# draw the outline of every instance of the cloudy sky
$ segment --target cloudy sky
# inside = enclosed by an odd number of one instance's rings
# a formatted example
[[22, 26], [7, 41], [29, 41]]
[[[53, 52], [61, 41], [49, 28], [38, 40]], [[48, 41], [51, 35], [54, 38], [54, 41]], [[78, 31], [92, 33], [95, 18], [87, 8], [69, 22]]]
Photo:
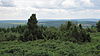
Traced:
[[76, 19], [89, 18], [100, 18], [100, 0], [0, 0], [0, 20], [8, 20], [10, 19], [17, 20], [15, 19], [20, 20], [28, 19], [32, 13], [36, 13], [37, 14], [37, 18], [40, 19], [73, 19], [78, 18]]

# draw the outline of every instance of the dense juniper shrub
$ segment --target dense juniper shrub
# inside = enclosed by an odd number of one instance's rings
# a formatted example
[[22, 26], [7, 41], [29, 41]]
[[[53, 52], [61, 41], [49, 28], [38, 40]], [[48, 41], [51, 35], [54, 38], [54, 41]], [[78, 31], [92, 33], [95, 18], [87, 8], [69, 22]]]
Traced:
[[96, 25], [97, 31], [100, 32], [100, 21], [98, 21]]
[[[89, 34], [81, 25], [80, 23], [79, 25], [72, 23], [74, 22], [69, 21], [65, 23], [66, 24], [61, 25], [60, 30], [63, 32], [67, 32], [66, 36], [67, 34], [66, 38], [67, 40], [67, 37], [70, 41], [77, 42], [91, 42], [91, 38]], [[68, 37], [69, 37], [70, 38], [68, 38]]]
[[74, 22], [68, 21], [64, 24], [63, 24], [59, 27], [58, 28], [54, 27], [51, 27], [41, 26], [37, 24], [38, 22], [36, 16], [36, 14], [32, 14], [32, 15], [28, 20], [27, 25], [23, 25], [23, 26], [20, 25], [16, 27], [8, 28], [0, 28], [0, 34], [1, 38], [0, 36], [0, 41], [10, 41], [17, 40], [25, 42], [29, 41], [40, 40], [38, 39], [49, 40], [59, 40], [57, 39], [62, 40], [74, 42], [91, 42], [91, 38], [89, 33], [88, 33], [86, 29], [83, 28], [81, 24], [77, 24]]

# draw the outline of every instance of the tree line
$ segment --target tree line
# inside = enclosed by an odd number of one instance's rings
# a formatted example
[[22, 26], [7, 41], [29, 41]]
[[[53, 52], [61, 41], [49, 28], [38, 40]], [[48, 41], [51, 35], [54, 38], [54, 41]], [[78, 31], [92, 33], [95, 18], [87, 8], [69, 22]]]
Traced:
[[93, 32], [98, 32], [96, 31], [100, 32], [100, 21], [97, 21], [99, 22], [95, 25], [97, 25], [96, 27], [86, 28], [86, 29], [81, 26], [83, 25], [79, 24], [80, 25], [73, 23], [75, 22], [67, 21], [66, 22], [66, 23], [61, 25], [61, 26], [57, 28], [55, 27], [49, 27], [41, 25], [41, 26], [36, 24], [39, 22], [37, 21], [36, 14], [32, 14], [32, 15], [28, 20], [27, 25], [22, 26], [20, 25], [16, 27], [8, 28], [0, 28], [0, 41], [14, 41], [14, 40], [26, 42], [28, 41], [32, 41], [42, 39], [46, 41], [47, 40], [60, 40], [64, 41], [79, 42], [91, 42], [91, 38], [90, 33]]

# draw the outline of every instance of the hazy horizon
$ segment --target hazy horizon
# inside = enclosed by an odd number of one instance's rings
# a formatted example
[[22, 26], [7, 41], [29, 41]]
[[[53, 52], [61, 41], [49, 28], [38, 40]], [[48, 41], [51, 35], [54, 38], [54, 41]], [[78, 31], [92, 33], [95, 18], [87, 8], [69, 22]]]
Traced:
[[[36, 19], [39, 20], [100, 20], [100, 18], [86, 18], [82, 19], [84, 18], [78, 19], [74, 18], [76, 19], [57, 19], [53, 18], [55, 19]], [[9, 20], [25, 20], [25, 21], [29, 19], [0, 19], [0, 21]]]

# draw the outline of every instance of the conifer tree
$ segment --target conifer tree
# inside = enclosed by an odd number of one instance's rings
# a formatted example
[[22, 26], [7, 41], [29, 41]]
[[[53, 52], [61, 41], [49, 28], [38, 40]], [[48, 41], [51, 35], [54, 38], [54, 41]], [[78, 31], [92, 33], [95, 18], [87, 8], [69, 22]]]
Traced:
[[[28, 24], [27, 22], [28, 29], [31, 35], [32, 40], [33, 39], [37, 39], [37, 31], [38, 25], [37, 27], [38, 20], [37, 22], [36, 14], [32, 14], [32, 15], [28, 20]], [[29, 34], [28, 38], [30, 36]], [[32, 35], [33, 35], [33, 36], [32, 37]]]
[[31, 14], [33, 15], [29, 18], [31, 19], [28, 19], [28, 24], [27, 22], [28, 29], [31, 35], [32, 38], [32, 34], [33, 36], [32, 40], [33, 39], [35, 40], [38, 39], [43, 39], [42, 36], [42, 31], [38, 25], [37, 26], [38, 20], [37, 22], [36, 14]]
[[33, 30], [37, 28], [37, 24], [38, 22], [36, 16], [36, 14], [32, 14], [32, 15], [28, 20], [28, 24], [27, 22], [28, 28], [29, 30]]

